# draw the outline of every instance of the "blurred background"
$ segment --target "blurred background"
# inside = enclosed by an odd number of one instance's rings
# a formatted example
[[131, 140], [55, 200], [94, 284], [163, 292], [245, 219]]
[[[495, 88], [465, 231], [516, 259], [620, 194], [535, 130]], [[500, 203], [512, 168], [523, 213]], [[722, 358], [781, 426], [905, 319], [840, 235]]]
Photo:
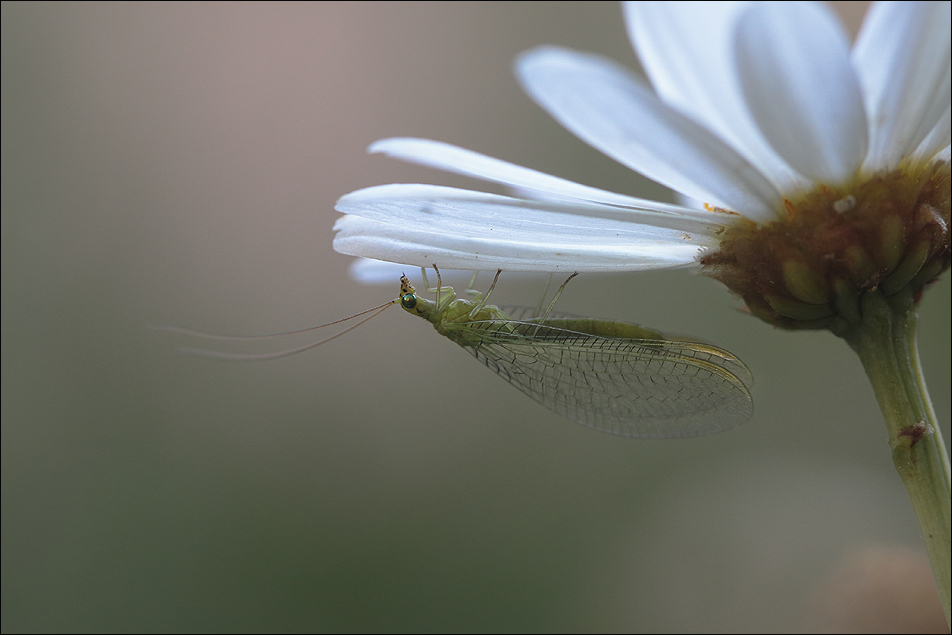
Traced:
[[[277, 361], [233, 365], [175, 355], [182, 338], [146, 330], [147, 322], [169, 322], [222, 333], [270, 333], [328, 322], [395, 298], [398, 285], [362, 286], [347, 275], [352, 260], [331, 250], [335, 198], [360, 187], [399, 181], [485, 187], [465, 179], [365, 154], [368, 143], [393, 135], [439, 139], [580, 182], [633, 195], [673, 201], [670, 194], [599, 154], [562, 129], [524, 95], [510, 72], [514, 55], [544, 42], [598, 52], [637, 68], [616, 3], [392, 3], [342, 4], [115, 4], [3, 3], [2, 14], [2, 631], [544, 631], [690, 631], [933, 630], [945, 628], [912, 512], [891, 462], [882, 418], [856, 356], [829, 333], [783, 333], [739, 312], [740, 303], [714, 281], [682, 271], [580, 278], [566, 288], [561, 310], [632, 321], [716, 343], [744, 358], [756, 378], [754, 419], [728, 434], [685, 440], [635, 441], [605, 435], [566, 422], [511, 388], [426, 324], [393, 310], [317, 350]], [[950, 286], [948, 274], [924, 295], [920, 338], [924, 368], [947, 441], [950, 416]], [[493, 297], [499, 303], [535, 304], [540, 280], [504, 276]], [[867, 5], [843, 2], [834, 6], [854, 34]]]

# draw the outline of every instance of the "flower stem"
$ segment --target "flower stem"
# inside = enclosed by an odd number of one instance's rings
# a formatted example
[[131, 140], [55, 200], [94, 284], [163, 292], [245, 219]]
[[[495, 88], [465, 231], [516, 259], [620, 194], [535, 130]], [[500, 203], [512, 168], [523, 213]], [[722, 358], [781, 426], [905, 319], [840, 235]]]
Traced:
[[918, 316], [916, 303], [911, 292], [901, 291], [887, 298], [878, 291], [870, 291], [863, 296], [861, 322], [840, 334], [859, 355], [874, 390], [886, 423], [894, 464], [905, 486], [920, 527], [947, 620], [950, 621], [950, 570], [952, 566], [950, 506], [950, 462], [921, 371], [916, 340]]

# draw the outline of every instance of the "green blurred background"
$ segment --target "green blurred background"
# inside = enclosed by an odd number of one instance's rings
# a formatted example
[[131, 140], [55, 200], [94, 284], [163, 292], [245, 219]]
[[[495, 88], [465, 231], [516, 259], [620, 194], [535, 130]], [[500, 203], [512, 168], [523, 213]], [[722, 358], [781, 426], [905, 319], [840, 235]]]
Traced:
[[[738, 312], [739, 303], [713, 281], [683, 271], [581, 278], [570, 284], [559, 307], [570, 312], [629, 320], [718, 343], [744, 358], [756, 376], [754, 419], [729, 434], [688, 440], [630, 441], [568, 424], [502, 382], [427, 325], [394, 310], [313, 352], [277, 361], [234, 365], [176, 356], [177, 338], [144, 329], [148, 322], [172, 322], [218, 332], [266, 333], [313, 325], [348, 315], [395, 297], [396, 285], [360, 286], [347, 275], [351, 260], [331, 250], [334, 199], [352, 189], [389, 182], [429, 182], [473, 187], [473, 182], [364, 153], [369, 142], [389, 136], [419, 136], [442, 140], [605, 189], [671, 200], [670, 195], [574, 139], [524, 96], [510, 72], [518, 52], [545, 42], [599, 52], [637, 68], [616, 3], [543, 4], [110, 4], [3, 3], [2, 12], [2, 631], [312, 631], [823, 630], [878, 609], [901, 619], [874, 628], [943, 628], [915, 522], [890, 459], [880, 414], [856, 357], [829, 333], [782, 333]], [[922, 301], [921, 355], [946, 440], [950, 418], [950, 286], [947, 274]], [[534, 303], [540, 282], [504, 277], [493, 298], [500, 303]], [[855, 33], [866, 4], [836, 6]]]

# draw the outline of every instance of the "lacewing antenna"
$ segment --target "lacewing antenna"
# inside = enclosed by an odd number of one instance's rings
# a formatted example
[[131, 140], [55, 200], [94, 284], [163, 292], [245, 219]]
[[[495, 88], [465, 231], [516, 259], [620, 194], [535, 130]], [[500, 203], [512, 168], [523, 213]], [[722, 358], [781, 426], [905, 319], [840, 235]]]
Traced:
[[151, 329], [171, 332], [206, 339], [222, 341], [253, 341], [270, 339], [304, 333], [345, 322], [371, 312], [369, 316], [335, 334], [315, 342], [291, 349], [271, 353], [255, 354], [228, 353], [196, 348], [185, 347], [177, 349], [180, 354], [211, 359], [230, 361], [261, 361], [282, 358], [306, 351], [318, 347], [351, 331], [378, 315], [394, 304], [394, 300], [381, 305], [335, 321], [312, 327], [281, 333], [253, 336], [220, 335], [174, 325], [158, 324], [148, 325]]

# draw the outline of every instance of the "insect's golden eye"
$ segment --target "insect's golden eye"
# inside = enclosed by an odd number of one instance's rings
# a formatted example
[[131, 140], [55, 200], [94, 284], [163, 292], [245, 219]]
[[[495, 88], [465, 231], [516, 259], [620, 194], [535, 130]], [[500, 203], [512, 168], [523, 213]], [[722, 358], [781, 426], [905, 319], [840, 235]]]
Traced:
[[413, 309], [417, 303], [417, 299], [414, 294], [405, 294], [401, 299], [401, 305], [406, 309]]

